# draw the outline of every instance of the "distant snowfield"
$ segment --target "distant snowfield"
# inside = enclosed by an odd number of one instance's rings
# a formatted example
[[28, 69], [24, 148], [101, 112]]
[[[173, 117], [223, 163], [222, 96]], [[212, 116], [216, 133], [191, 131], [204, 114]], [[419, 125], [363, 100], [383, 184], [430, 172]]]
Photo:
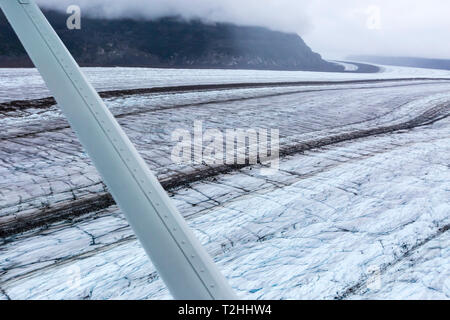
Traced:
[[[289, 71], [234, 70], [208, 69], [203, 70], [195, 69], [163, 69], [141, 68], [83, 68], [87, 77], [97, 90], [102, 91], [108, 90], [141, 88], [175, 86], [184, 85], [262, 82], [320, 81], [334, 81], [376, 79], [412, 78], [424, 77], [429, 78], [450, 78], [450, 71], [390, 66], [378, 66], [382, 69], [380, 73], [365, 74]], [[15, 100], [26, 100], [51, 96], [42, 79], [36, 69], [0, 69], [0, 102]]]
[[[426, 119], [403, 129], [365, 135], [282, 157], [279, 171], [268, 177], [260, 175], [261, 166], [257, 165], [193, 182], [187, 187], [170, 190], [170, 196], [239, 296], [244, 299], [450, 299], [450, 81], [402, 81], [394, 83], [359, 84], [247, 89], [140, 95], [107, 99], [107, 105], [117, 117], [153, 171], [165, 178], [192, 168], [176, 166], [168, 158], [171, 148], [168, 138], [175, 128], [190, 128], [195, 119], [204, 120], [206, 126], [222, 129], [236, 127], [281, 127], [281, 147], [294, 146], [305, 142], [413, 122], [418, 118]], [[0, 239], [0, 299], [171, 299], [169, 293], [117, 206], [110, 205], [71, 220], [64, 220]], [[0, 218], [19, 215], [23, 212], [99, 195], [104, 189], [97, 174], [59, 112], [51, 105], [46, 109], [19, 111], [0, 115], [0, 157]], [[100, 90], [198, 84], [254, 82], [413, 78], [450, 78], [448, 71], [385, 67], [383, 72], [376, 74], [331, 74], [327, 73], [224, 70], [86, 69], [88, 76]], [[7, 101], [48, 96], [36, 70], [0, 70], [0, 99]]]

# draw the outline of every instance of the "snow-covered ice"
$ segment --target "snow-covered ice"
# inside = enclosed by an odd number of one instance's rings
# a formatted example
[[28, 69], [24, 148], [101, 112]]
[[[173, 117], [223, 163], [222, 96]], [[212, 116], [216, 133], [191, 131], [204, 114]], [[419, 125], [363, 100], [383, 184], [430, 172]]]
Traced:
[[[173, 193], [172, 197], [180, 209], [190, 208], [188, 222], [242, 298], [271, 299], [315, 299], [340, 297], [349, 288], [364, 283], [360, 290], [345, 298], [449, 298], [450, 292], [445, 279], [449, 277], [447, 241], [448, 233], [438, 231], [450, 223], [450, 183], [448, 177], [450, 146], [450, 121], [446, 120], [433, 125], [403, 132], [364, 139], [282, 159], [280, 172], [269, 179], [261, 177], [256, 169], [220, 176], [215, 182], [199, 182]], [[138, 299], [171, 298], [118, 209], [112, 207], [75, 223], [63, 222], [52, 225], [49, 229], [32, 231], [14, 237], [2, 245], [2, 289], [13, 299], [45, 298], [70, 299], [78, 298], [109, 299], [117, 298]], [[366, 289], [370, 269], [381, 269], [381, 287], [373, 289]], [[208, 209], [193, 204], [207, 200], [217, 202]], [[424, 273], [430, 275], [429, 279], [421, 278]], [[231, 192], [233, 197], [221, 198]], [[409, 292], [408, 282], [414, 287]]]
[[[241, 298], [249, 299], [450, 299], [449, 219], [450, 215], [450, 83], [446, 81], [404, 81], [361, 84], [280, 87], [137, 95], [107, 99], [107, 105], [117, 117], [150, 166], [163, 181], [176, 180], [192, 171], [204, 171], [203, 165], [175, 165], [168, 159], [172, 146], [170, 135], [175, 128], [191, 128], [194, 120], [204, 120], [206, 128], [257, 127], [280, 128], [282, 150], [310, 144], [305, 150], [284, 155], [280, 161], [280, 170], [270, 177], [260, 175], [260, 164], [200, 179], [168, 189], [170, 196]], [[4, 237], [0, 243], [0, 299], [162, 299], [171, 297], [120, 211], [113, 203], [90, 207], [84, 214]], [[43, 110], [21, 110], [3, 114], [0, 123], [3, 129], [0, 133], [0, 219], [16, 218], [26, 213], [35, 219], [52, 208], [58, 213], [77, 201], [89, 201], [107, 193], [96, 172], [63, 118], [53, 105]], [[230, 82], [259, 81], [272, 81], [275, 73], [247, 71], [159, 70], [161, 82], [153, 85]], [[125, 79], [122, 83], [106, 78], [103, 70], [92, 70], [93, 81], [105, 89], [146, 86], [142, 80], [157, 71], [140, 69], [126, 69], [112, 69]], [[321, 75], [335, 79], [342, 77], [448, 77], [450, 72], [386, 67], [384, 74]], [[35, 97], [42, 93], [38, 79], [30, 93], [21, 93], [8, 80], [10, 91], [7, 100]], [[278, 72], [276, 81], [295, 81], [301, 79], [299, 74]], [[14, 70], [18, 79], [32, 79], [30, 70]], [[304, 78], [312, 79], [320, 73], [302, 73]], [[313, 142], [331, 140], [315, 148]], [[338, 134], [347, 138], [332, 142]], [[171, 79], [176, 73], [181, 78]]]
[[[142, 68], [82, 68], [88, 79], [98, 91], [126, 89], [188, 85], [237, 83], [307, 81], [333, 81], [404, 78], [450, 78], [450, 71], [442, 70], [434, 70], [405, 67], [382, 66], [382, 72], [369, 74], [290, 71], [238, 70], [210, 69], [206, 70], [192, 69], [164, 69]], [[15, 100], [33, 99], [51, 96], [40, 75], [36, 69], [0, 69], [0, 102]]]

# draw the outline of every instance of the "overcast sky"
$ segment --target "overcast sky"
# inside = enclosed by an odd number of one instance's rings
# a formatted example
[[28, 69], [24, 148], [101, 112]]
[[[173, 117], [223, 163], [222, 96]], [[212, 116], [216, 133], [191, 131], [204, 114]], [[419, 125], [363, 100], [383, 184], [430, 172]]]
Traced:
[[450, 58], [450, 17], [450, 0], [270, 0], [37, 0], [38, 3], [64, 10], [70, 4], [79, 4], [82, 11], [110, 18], [139, 16], [149, 18], [171, 15], [180, 15], [186, 18], [200, 18], [211, 21], [264, 26], [275, 30], [295, 32], [302, 36], [312, 49], [327, 58], [341, 58], [353, 54], [366, 54], [408, 56], [439, 58]]

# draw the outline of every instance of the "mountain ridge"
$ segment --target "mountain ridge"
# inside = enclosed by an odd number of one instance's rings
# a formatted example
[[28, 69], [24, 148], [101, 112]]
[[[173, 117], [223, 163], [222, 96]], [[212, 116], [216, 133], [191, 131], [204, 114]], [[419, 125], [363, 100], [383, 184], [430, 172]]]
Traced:
[[[113, 66], [130, 67], [195, 68], [254, 69], [277, 70], [336, 71], [344, 71], [342, 66], [323, 60], [320, 55], [312, 51], [298, 34], [274, 31], [261, 27], [240, 26], [223, 23], [205, 23], [198, 20], [184, 21], [176, 17], [169, 17], [152, 20], [119, 19], [109, 20], [91, 17], [83, 17], [81, 30], [68, 30], [66, 26], [67, 15], [56, 11], [46, 10], [43, 12], [70, 51], [81, 66], [109, 67]], [[0, 67], [32, 67], [32, 63], [2, 13], [0, 13]]]

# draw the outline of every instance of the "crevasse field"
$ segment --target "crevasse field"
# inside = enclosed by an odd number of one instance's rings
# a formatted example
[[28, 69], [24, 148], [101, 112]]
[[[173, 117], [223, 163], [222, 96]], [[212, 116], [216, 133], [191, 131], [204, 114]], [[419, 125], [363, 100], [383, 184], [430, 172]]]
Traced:
[[[450, 71], [381, 66], [381, 72], [372, 74], [227, 70], [187, 70], [120, 68], [86, 68], [87, 77], [104, 96], [105, 101], [205, 247], [241, 298], [246, 299], [450, 299]], [[0, 69], [0, 299], [167, 299], [171, 297], [66, 121], [52, 101], [43, 81], [35, 69]], [[174, 146], [170, 135], [177, 129], [193, 130], [194, 121], [202, 120], [204, 129], [264, 128], [280, 130], [280, 169], [270, 176], [261, 175], [262, 164], [233, 167], [174, 163], [170, 156]], [[212, 84], [240, 84], [215, 88], [195, 87]], [[190, 86], [171, 91], [164, 87]], [[156, 88], [160, 90], [134, 90]]]

